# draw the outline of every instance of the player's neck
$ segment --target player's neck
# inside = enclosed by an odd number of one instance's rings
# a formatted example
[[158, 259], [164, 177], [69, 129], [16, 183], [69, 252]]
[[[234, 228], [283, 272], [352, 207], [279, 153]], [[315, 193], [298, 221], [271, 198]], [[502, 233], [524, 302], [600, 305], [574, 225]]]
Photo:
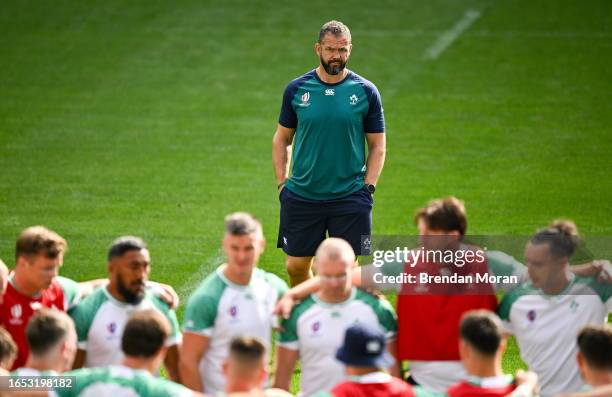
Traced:
[[40, 371], [40, 372], [47, 371], [54, 371], [60, 374], [64, 369], [61, 360], [56, 357], [47, 357], [49, 358], [41, 357], [33, 357], [31, 354], [26, 362], [25, 367]]
[[606, 371], [591, 371], [586, 379], [586, 383], [591, 386], [596, 387], [612, 385], [612, 372]]
[[148, 358], [143, 358], [127, 356], [122, 360], [122, 365], [129, 368], [139, 370], [145, 370], [153, 374], [154, 374], [158, 371], [155, 360]]
[[568, 268], [565, 272], [564, 270], [561, 275], [555, 280], [548, 285], [542, 288], [543, 292], [548, 295], [555, 295], [559, 294], [565, 290], [574, 277], [572, 273], [571, 273]]
[[324, 83], [333, 84], [337, 83], [345, 79], [349, 72], [346, 68], [336, 75], [331, 75], [327, 73], [321, 64], [317, 67], [316, 72], [320, 80], [324, 82]]
[[231, 267], [226, 264], [222, 270], [223, 274], [230, 282], [238, 285], [242, 285], [246, 286], [250, 283], [253, 271], [253, 269], [249, 272], [236, 272], [231, 269]]
[[39, 289], [31, 286], [24, 277], [24, 275], [19, 271], [15, 271], [13, 275], [12, 282], [13, 285], [16, 290], [21, 293], [28, 296], [33, 296], [37, 295], [42, 291]]
[[491, 359], [493, 360], [473, 360], [472, 362], [466, 363], [466, 370], [469, 375], [480, 378], [495, 377], [503, 376], [504, 374], [500, 360]]
[[116, 284], [111, 281], [106, 287], [107, 290], [110, 295], [115, 299], [120, 302], [125, 302], [125, 297], [120, 293], [119, 292]]
[[351, 288], [341, 294], [331, 293], [327, 293], [323, 289], [316, 293], [316, 296], [322, 301], [326, 303], [333, 304], [341, 303], [345, 301], [350, 298], [352, 292], [352, 288]]
[[254, 392], [260, 391], [259, 386], [254, 386], [249, 383], [239, 379], [233, 380], [228, 380], [225, 390], [226, 394], [237, 393], [250, 393], [257, 394]]
[[381, 370], [375, 367], [363, 367], [347, 366], [346, 369], [346, 374], [349, 376], [362, 376], [373, 373], [380, 372]]

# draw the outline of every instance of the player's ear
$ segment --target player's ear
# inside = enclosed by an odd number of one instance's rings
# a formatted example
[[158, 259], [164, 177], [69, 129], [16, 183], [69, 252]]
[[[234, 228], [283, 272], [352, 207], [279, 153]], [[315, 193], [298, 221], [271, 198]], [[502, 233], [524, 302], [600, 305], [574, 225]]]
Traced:
[[262, 384], [268, 379], [268, 372], [266, 366], [267, 365], [263, 365], [261, 369], [260, 374], [259, 383]]
[[222, 372], [226, 379], [228, 377], [229, 373], [229, 367], [228, 362], [226, 359], [222, 364]]
[[459, 342], [459, 354], [461, 359], [464, 360], [469, 358], [470, 352], [469, 345], [462, 339], [460, 339]]
[[318, 42], [316, 42], [314, 46], [314, 48], [316, 55], [320, 57], [321, 55], [321, 44]]

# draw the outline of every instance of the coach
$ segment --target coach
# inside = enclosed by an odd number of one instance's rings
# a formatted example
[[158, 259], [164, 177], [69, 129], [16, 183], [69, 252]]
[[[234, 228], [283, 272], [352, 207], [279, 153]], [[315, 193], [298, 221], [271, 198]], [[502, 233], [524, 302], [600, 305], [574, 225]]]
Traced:
[[[375, 186], [382, 170], [385, 157], [384, 117], [380, 95], [374, 84], [346, 68], [352, 48], [350, 31], [346, 25], [336, 20], [323, 24], [314, 48], [321, 62], [318, 67], [292, 81], [285, 90], [277, 129], [273, 139], [273, 159], [280, 201], [280, 224], [277, 246], [287, 254], [287, 269], [293, 286], [311, 277], [311, 260], [318, 246], [327, 236], [340, 237], [349, 242], [358, 256], [361, 252], [362, 237], [371, 234], [371, 215]], [[289, 170], [289, 158], [292, 152], [291, 176]], [[366, 140], [368, 148], [366, 160]]]

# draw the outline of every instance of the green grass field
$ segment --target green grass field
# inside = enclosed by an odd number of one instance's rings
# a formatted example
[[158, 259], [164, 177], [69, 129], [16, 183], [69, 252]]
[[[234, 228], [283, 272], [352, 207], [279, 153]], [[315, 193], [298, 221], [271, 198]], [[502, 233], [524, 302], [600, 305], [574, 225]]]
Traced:
[[[559, 215], [574, 219], [585, 235], [610, 235], [612, 207], [612, 1], [512, 1], [447, 0], [358, 2], [180, 1], [4, 1], [0, 7], [0, 256], [12, 266], [14, 239], [28, 225], [43, 224], [65, 236], [71, 246], [61, 273], [79, 280], [105, 276], [105, 250], [114, 237], [128, 233], [144, 237], [151, 247], [154, 279], [174, 285], [184, 295], [222, 260], [219, 249], [224, 214], [247, 209], [263, 220], [268, 246], [260, 265], [284, 276], [283, 254], [275, 247], [278, 217], [278, 202], [271, 162], [271, 143], [285, 83], [317, 65], [312, 49], [320, 24], [338, 18], [352, 28], [354, 47], [349, 67], [378, 84], [385, 108], [388, 137], [387, 163], [376, 194], [374, 224], [375, 234], [415, 234], [412, 211], [434, 197], [453, 194], [467, 201], [471, 234], [527, 235]], [[478, 10], [482, 15], [435, 60], [424, 59], [424, 53], [442, 34], [458, 22], [467, 10]], [[521, 364], [513, 347], [504, 359], [508, 371]]]

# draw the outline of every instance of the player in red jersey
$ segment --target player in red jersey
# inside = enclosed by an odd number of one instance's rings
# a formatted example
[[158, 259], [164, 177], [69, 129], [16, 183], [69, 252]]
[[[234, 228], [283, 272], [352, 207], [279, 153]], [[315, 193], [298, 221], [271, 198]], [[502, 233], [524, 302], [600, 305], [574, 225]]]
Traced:
[[504, 374], [502, 368], [502, 358], [506, 344], [501, 321], [494, 313], [486, 310], [476, 310], [465, 313], [462, 318], [459, 329], [459, 351], [461, 360], [468, 374], [467, 378], [448, 389], [446, 394], [450, 397], [499, 397], [508, 395], [515, 390], [516, 384], [513, 376]]
[[[8, 282], [1, 292], [0, 305], [0, 326], [4, 327], [12, 336], [18, 347], [18, 355], [12, 367], [14, 369], [24, 365], [28, 356], [29, 351], [25, 333], [25, 329], [32, 314], [44, 307], [53, 308], [63, 311], [68, 311], [76, 305], [80, 299], [98, 287], [107, 283], [107, 279], [99, 279], [78, 283], [70, 279], [57, 275], [63, 262], [63, 256], [67, 249], [67, 243], [60, 235], [42, 226], [34, 226], [24, 230], [17, 239], [16, 246], [16, 264], [14, 269], [8, 276]], [[160, 298], [174, 308], [178, 304], [178, 298], [172, 288], [167, 285], [152, 282], [148, 284]], [[0, 289], [4, 286], [2, 270], [0, 265]]]
[[412, 386], [402, 380], [384, 372], [382, 368], [390, 367], [396, 361], [386, 350], [386, 339], [385, 334], [372, 326], [364, 323], [357, 323], [346, 330], [343, 345], [337, 350], [336, 359], [345, 364], [345, 370], [348, 380], [338, 384], [329, 392], [319, 392], [315, 397], [324, 397], [329, 396], [342, 397], [419, 397], [422, 390], [413, 390]]
[[13, 369], [23, 366], [27, 359], [29, 350], [25, 334], [25, 329], [31, 316], [42, 307], [54, 308], [66, 311], [75, 304], [79, 297], [79, 290], [77, 282], [58, 276], [58, 272], [63, 260], [63, 256], [67, 246], [66, 241], [56, 233], [41, 226], [35, 226], [24, 230], [16, 241], [16, 266], [9, 276], [7, 285], [0, 307], [0, 323], [12, 336], [18, 347], [18, 355], [13, 365]]

